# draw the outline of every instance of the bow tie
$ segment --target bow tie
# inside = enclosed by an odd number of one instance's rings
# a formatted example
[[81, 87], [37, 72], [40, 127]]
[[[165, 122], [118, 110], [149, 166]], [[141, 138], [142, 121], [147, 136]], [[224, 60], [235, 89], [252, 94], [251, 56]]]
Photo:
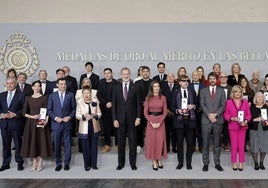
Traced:
[[46, 81], [40, 81], [41, 83], [42, 85], [42, 83], [46, 84]]
[[194, 85], [198, 85], [200, 83], [196, 82], [193, 82]]

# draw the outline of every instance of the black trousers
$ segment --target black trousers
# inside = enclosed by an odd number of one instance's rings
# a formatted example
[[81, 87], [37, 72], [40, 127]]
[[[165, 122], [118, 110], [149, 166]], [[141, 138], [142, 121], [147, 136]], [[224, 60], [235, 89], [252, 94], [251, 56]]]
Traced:
[[177, 146], [177, 137], [176, 132], [173, 125], [173, 117], [168, 117], [168, 115], [165, 119], [166, 136], [167, 150], [168, 152], [170, 149], [170, 143], [171, 141], [172, 148], [176, 148]]
[[137, 127], [133, 124], [131, 124], [126, 121], [124, 123], [120, 124], [119, 123], [118, 134], [118, 164], [122, 166], [126, 165], [125, 164], [125, 152], [126, 142], [126, 138], [128, 135], [129, 151], [129, 157], [130, 165], [132, 166], [136, 165], [136, 158], [137, 154], [136, 150], [137, 144]]
[[118, 129], [114, 127], [112, 119], [112, 112], [110, 111], [103, 111], [102, 115], [101, 119], [102, 117], [102, 125], [104, 136], [105, 145], [106, 145], [110, 146], [111, 144], [111, 138], [112, 134], [114, 134], [115, 144], [116, 145], [118, 145], [118, 140], [117, 133], [116, 129]]
[[12, 138], [15, 146], [15, 161], [19, 164], [23, 164], [24, 161], [22, 157], [21, 156], [22, 135], [22, 130], [11, 130], [7, 128], [3, 129], [1, 129], [2, 142], [3, 146], [3, 161], [2, 165], [5, 166], [9, 165], [11, 161], [11, 146]]
[[145, 128], [147, 124], [147, 122], [146, 118], [142, 115], [141, 117], [141, 121], [139, 126], [137, 126], [137, 146], [143, 147], [144, 145], [144, 134]]
[[183, 121], [184, 127], [182, 128], [176, 128], [177, 140], [177, 158], [179, 163], [183, 163], [184, 159], [184, 155], [183, 157], [184, 151], [183, 147], [184, 143], [184, 137], [186, 138], [186, 142], [187, 146], [186, 151], [186, 163], [191, 163], [192, 161], [192, 153], [193, 144], [192, 139], [193, 141], [194, 128], [190, 128], [189, 121], [190, 120], [186, 119], [184, 120]]

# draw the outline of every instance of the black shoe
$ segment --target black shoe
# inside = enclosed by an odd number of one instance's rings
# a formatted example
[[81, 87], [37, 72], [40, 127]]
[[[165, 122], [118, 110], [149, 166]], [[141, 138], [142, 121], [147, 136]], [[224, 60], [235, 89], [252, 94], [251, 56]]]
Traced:
[[172, 147], [172, 152], [175, 153], [177, 153], [177, 149], [174, 147], [173, 149]]
[[137, 166], [136, 165], [132, 165], [134, 166], [131, 166], [132, 171], [133, 170], [137, 170]]
[[208, 170], [208, 165], [204, 165], [202, 170], [205, 172], [209, 171]]
[[215, 166], [215, 170], [216, 169], [219, 171], [223, 171], [224, 170], [220, 164], [219, 164]]
[[97, 170], [98, 170], [98, 167], [94, 166], [96, 167], [92, 167], [92, 169]]
[[60, 171], [62, 169], [62, 165], [57, 165], [55, 169], [55, 171]]
[[91, 168], [92, 167], [89, 167], [85, 168], [85, 171], [89, 171]]
[[238, 168], [239, 171], [243, 171], [243, 168]]
[[10, 169], [10, 165], [2, 165], [0, 169], [0, 171], [4, 171], [5, 170]]
[[265, 170], [265, 168], [262, 162], [261, 162], [259, 167], [261, 170]]
[[153, 170], [157, 171], [158, 170], [158, 166], [154, 167], [154, 164], [152, 164], [152, 166]]
[[116, 170], [120, 170], [124, 168], [124, 165], [118, 165], [116, 169]]
[[187, 170], [192, 170], [192, 167], [191, 163], [187, 163]]
[[178, 170], [182, 169], [183, 165], [182, 161], [181, 163], [180, 161], [176, 168]]
[[203, 151], [202, 147], [199, 147], [199, 152], [202, 153], [202, 149]]
[[19, 171], [23, 171], [24, 169], [23, 164], [18, 164], [17, 170]]
[[255, 170], [259, 170], [260, 167], [259, 167], [258, 163], [255, 163], [255, 167], [254, 168]]
[[68, 164], [65, 164], [64, 167], [65, 172], [66, 171], [70, 170], [70, 168]]

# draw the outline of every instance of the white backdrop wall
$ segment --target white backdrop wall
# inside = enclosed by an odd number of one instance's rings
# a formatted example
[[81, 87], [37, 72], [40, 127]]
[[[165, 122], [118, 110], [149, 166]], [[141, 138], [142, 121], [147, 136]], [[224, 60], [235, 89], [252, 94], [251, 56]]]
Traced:
[[[125, 66], [130, 67], [132, 71], [132, 78], [136, 77], [137, 70], [140, 65], [148, 65], [151, 69], [151, 76], [157, 74], [156, 64], [160, 61], [165, 62], [167, 71], [176, 74], [179, 67], [185, 66], [189, 75], [198, 65], [204, 66], [206, 74], [210, 72], [214, 63], [220, 63], [224, 72], [230, 75], [230, 68], [232, 63], [237, 62], [241, 64], [242, 72], [250, 78], [252, 70], [260, 70], [262, 78], [268, 71], [267, 67], [268, 59], [268, 39], [266, 36], [268, 32], [268, 23], [206, 23], [198, 24], [168, 23], [164, 24], [142, 23], [110, 23], [96, 24], [92, 23], [88, 24], [57, 24], [0, 24], [0, 47], [5, 46], [5, 42], [11, 34], [18, 32], [26, 35], [36, 49], [39, 56], [40, 66], [36, 73], [27, 80], [30, 82], [37, 79], [37, 74], [40, 69], [46, 69], [49, 75], [48, 80], [55, 80], [55, 70], [65, 65], [71, 67], [71, 75], [79, 79], [81, 74], [84, 73], [84, 65], [86, 61], [91, 61], [95, 64], [94, 71], [102, 77], [102, 72], [105, 67], [111, 67], [114, 71], [114, 77], [119, 78], [119, 69]], [[0, 80], [4, 80], [6, 76], [0, 72]], [[72, 58], [72, 55], [82, 55], [78, 58]]]

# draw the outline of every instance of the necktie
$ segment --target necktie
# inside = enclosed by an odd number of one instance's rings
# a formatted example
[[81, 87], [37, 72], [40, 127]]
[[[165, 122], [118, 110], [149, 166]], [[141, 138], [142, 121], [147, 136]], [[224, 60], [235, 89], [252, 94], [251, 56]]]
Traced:
[[173, 87], [172, 89], [172, 84], [169, 84], [169, 88], [171, 93], [172, 91]]
[[163, 75], [160, 75], [160, 81], [163, 81]]
[[184, 98], [187, 98], [186, 90], [184, 90]]
[[19, 85], [21, 86], [20, 89], [22, 93], [24, 89], [23, 87], [23, 84]]
[[61, 107], [63, 107], [63, 101], [64, 101], [63, 97], [63, 93], [61, 93], [60, 98]]
[[9, 92], [8, 96], [9, 95], [7, 99], [7, 105], [9, 108], [12, 98], [12, 92]]
[[127, 86], [127, 82], [124, 87], [124, 96], [125, 102], [127, 99], [128, 93]]
[[213, 101], [215, 98], [215, 92], [214, 87], [212, 87], [211, 98]]

